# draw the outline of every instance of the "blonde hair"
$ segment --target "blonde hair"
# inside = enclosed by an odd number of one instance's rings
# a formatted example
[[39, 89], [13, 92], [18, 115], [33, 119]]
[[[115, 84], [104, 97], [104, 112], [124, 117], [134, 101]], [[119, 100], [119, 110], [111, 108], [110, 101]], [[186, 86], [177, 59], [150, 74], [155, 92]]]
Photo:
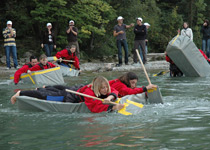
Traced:
[[40, 60], [47, 58], [48, 57], [44, 54], [43, 54], [39, 57], [39, 61]]
[[101, 96], [100, 90], [102, 87], [102, 83], [103, 83], [107, 84], [108, 88], [108, 93], [112, 92], [111, 91], [111, 90], [108, 80], [102, 76], [99, 76], [95, 78], [94, 79], [91, 84], [93, 86], [91, 88], [94, 92], [97, 97]]

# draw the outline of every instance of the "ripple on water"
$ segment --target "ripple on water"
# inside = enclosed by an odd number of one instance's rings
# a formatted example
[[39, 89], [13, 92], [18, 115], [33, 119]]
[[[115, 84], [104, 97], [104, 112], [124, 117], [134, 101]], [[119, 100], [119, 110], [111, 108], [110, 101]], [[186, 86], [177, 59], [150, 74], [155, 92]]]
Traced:
[[178, 128], [170, 130], [170, 131], [177, 132], [177, 131], [180, 132], [188, 132], [191, 131], [189, 132], [194, 131], [200, 131], [205, 130], [208, 128], [206, 127], [185, 127], [183, 128]]

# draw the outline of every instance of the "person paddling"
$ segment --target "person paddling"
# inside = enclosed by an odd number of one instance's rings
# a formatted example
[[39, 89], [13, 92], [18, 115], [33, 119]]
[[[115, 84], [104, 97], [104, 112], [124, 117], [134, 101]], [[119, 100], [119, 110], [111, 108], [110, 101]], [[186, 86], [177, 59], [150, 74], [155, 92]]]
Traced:
[[117, 79], [111, 80], [109, 82], [110, 86], [115, 89], [119, 92], [119, 97], [122, 97], [128, 95], [137, 94], [145, 92], [147, 92], [147, 90], [156, 88], [158, 86], [151, 84], [145, 87], [144, 86], [139, 88], [137, 88], [136, 84], [137, 86], [138, 77], [135, 73], [131, 72], [127, 72], [129, 73], [126, 73], [121, 76]]
[[59, 52], [57, 52], [56, 56], [59, 62], [60, 62], [59, 64], [63, 66], [69, 67], [71, 68], [70, 64], [72, 63], [66, 61], [62, 61], [63, 59], [67, 60], [71, 60], [75, 62], [73, 62], [74, 67], [78, 70], [80, 70], [79, 61], [78, 57], [77, 57], [75, 52], [76, 50], [76, 46], [74, 45], [72, 45], [69, 50], [68, 46], [67, 48], [62, 50]]
[[26, 65], [24, 65], [19, 69], [15, 72], [14, 77], [14, 81], [15, 85], [18, 84], [18, 83], [20, 79], [21, 74], [26, 73], [27, 73], [27, 71], [38, 63], [37, 58], [35, 56], [31, 56], [30, 58], [30, 62], [25, 64]]
[[19, 91], [13, 96], [11, 98], [11, 104], [15, 104], [17, 96], [26, 96], [33, 97], [45, 100], [49, 100], [49, 96], [51, 98], [58, 98], [59, 96], [59, 101], [68, 102], [73, 102], [71, 103], [78, 102], [84, 102], [91, 112], [96, 113], [104, 112], [105, 111], [110, 112], [114, 110], [119, 110], [123, 108], [125, 106], [122, 104], [110, 105], [106, 104], [113, 100], [117, 99], [118, 93], [115, 89], [111, 88], [107, 79], [101, 76], [95, 78], [94, 79], [91, 84], [80, 87], [80, 86], [76, 88], [68, 88], [69, 89], [91, 96], [92, 96], [104, 99], [104, 101], [96, 100], [92, 98], [85, 97], [76, 95], [72, 93], [66, 92], [65, 88], [67, 88], [68, 87], [61, 87], [63, 86], [57, 87], [55, 85], [53, 89], [49, 87], [43, 88], [38, 88], [37, 90]]

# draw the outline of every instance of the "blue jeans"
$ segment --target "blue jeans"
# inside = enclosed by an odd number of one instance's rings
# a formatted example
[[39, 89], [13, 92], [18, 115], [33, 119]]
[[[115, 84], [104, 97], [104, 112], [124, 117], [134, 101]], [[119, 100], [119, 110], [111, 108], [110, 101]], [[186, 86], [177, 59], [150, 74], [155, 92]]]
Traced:
[[16, 46], [5, 46], [6, 61], [7, 67], [10, 68], [11, 68], [10, 63], [10, 54], [12, 51], [12, 55], [15, 69], [18, 65], [17, 56], [17, 51]]
[[125, 64], [129, 63], [128, 62], [128, 47], [126, 39], [121, 39], [123, 40], [117, 40], [118, 55], [119, 64], [122, 64], [122, 46], [123, 46], [125, 54]]
[[[139, 47], [140, 51], [140, 56], [142, 61], [143, 59], [143, 53], [140, 45]], [[148, 52], [147, 48], [147, 45], [145, 45], [145, 52], [147, 56], [147, 50]]]
[[53, 46], [55, 45], [52, 44], [44, 44], [44, 49], [47, 56], [48, 57], [50, 57], [53, 50]]
[[202, 42], [202, 48], [203, 52], [206, 52], [206, 54], [208, 57], [209, 59], [210, 55], [210, 39], [203, 39]]

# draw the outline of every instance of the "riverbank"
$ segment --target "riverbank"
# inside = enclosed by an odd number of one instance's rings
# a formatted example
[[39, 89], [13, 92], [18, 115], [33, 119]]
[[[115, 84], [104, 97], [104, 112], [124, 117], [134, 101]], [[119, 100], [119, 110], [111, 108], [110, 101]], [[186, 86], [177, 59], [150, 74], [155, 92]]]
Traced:
[[[101, 62], [100, 60], [92, 62], [86, 62], [82, 60], [81, 63], [80, 67], [82, 71], [91, 71], [96, 72], [115, 71], [129, 71], [142, 69], [142, 67], [140, 63], [136, 64], [135, 65], [131, 63], [131, 60], [129, 60], [129, 64], [127, 65], [123, 64], [122, 66], [118, 67], [116, 67], [117, 62]], [[169, 66], [169, 63], [164, 60], [164, 53], [151, 53], [147, 55], [148, 59], [148, 61], [145, 67], [148, 70], [168, 70]], [[6, 66], [0, 66], [0, 74], [3, 75], [14, 74], [16, 70], [16, 69], [13, 68], [9, 70], [6, 70]]]

